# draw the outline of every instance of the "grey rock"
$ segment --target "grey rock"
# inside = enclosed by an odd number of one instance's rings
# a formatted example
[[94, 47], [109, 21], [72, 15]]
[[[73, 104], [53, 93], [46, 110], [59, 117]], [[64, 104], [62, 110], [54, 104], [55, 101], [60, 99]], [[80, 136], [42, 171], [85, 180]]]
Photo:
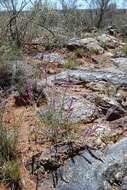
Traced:
[[115, 184], [121, 186], [122, 182], [125, 184], [125, 177], [127, 174], [127, 164], [126, 160], [122, 163], [115, 163], [107, 168], [106, 171], [105, 170], [103, 174], [107, 180], [108, 182], [109, 180], [110, 184]]
[[127, 72], [127, 57], [122, 57], [113, 59], [111, 60], [115, 63], [113, 64], [122, 71]]
[[120, 129], [126, 130], [127, 128], [127, 116], [125, 116], [121, 118], [111, 122], [110, 125], [111, 127], [117, 129], [118, 128], [122, 128]]
[[68, 42], [66, 46], [67, 46], [68, 49], [72, 50], [78, 48], [84, 48], [88, 50], [89, 51], [96, 52], [102, 54], [104, 51], [104, 49], [102, 48], [97, 40], [93, 38], [86, 38], [82, 39], [72, 39]]
[[[72, 190], [78, 189], [85, 190], [112, 190], [112, 184], [113, 186], [116, 182], [118, 186], [124, 185], [124, 181], [123, 180], [126, 175], [127, 171], [127, 139], [124, 139], [118, 143], [110, 146], [103, 151], [105, 152], [98, 151], [94, 152], [95, 155], [103, 160], [103, 162], [99, 161], [99, 160], [94, 158], [89, 152], [85, 151], [84, 152], [81, 156], [77, 156], [75, 157], [73, 163], [70, 159], [67, 164], [66, 167], [62, 168], [63, 178], [64, 180], [68, 182], [68, 184], [61, 180], [60, 179], [57, 188], [57, 190], [67, 190], [65, 189]], [[87, 158], [93, 164], [89, 164], [85, 158]]]
[[115, 107], [111, 107], [110, 110], [109, 108], [106, 114], [106, 119], [107, 121], [111, 121], [116, 120], [122, 117], [123, 115], [124, 117], [125, 112], [122, 108], [121, 110], [121, 107], [113, 106]]
[[61, 64], [61, 65], [65, 63], [65, 61], [63, 57], [57, 53], [47, 53], [49, 54], [44, 54], [43, 56], [43, 60], [44, 62], [48, 62], [52, 63], [55, 62]]
[[82, 69], [68, 70], [57, 75], [49, 77], [47, 81], [47, 82], [51, 84], [52, 82], [56, 84], [69, 83], [75, 83], [73, 84], [84, 82], [88, 83], [91, 82], [103, 81], [114, 84], [114, 85], [125, 86], [126, 88], [127, 84], [127, 77], [126, 73], [121, 71], [110, 68], [108, 69], [102, 70], [92, 69], [86, 70], [88, 69]]
[[117, 101], [115, 97], [109, 97], [105, 95], [100, 95], [96, 97], [96, 102], [94, 103], [98, 106], [96, 107], [99, 107], [99, 111], [100, 109], [102, 113], [106, 116], [106, 120], [111, 121], [121, 118], [126, 113], [126, 109], [124, 109], [124, 107]]
[[124, 52], [120, 51], [116, 52], [114, 52], [114, 55], [113, 53], [112, 58], [122, 58], [126, 57], [126, 54]]
[[115, 48], [119, 46], [121, 44], [119, 40], [113, 36], [107, 34], [103, 34], [99, 36], [98, 35], [97, 39], [103, 47], [104, 46], [105, 46], [109, 48]]

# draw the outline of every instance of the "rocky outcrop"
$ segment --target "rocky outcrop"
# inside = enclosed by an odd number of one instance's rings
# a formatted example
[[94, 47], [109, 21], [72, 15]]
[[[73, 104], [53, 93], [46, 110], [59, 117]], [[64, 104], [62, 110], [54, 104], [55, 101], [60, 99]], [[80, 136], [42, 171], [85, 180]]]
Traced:
[[120, 70], [126, 72], [127, 72], [127, 58], [125, 57], [121, 57], [117, 58], [111, 60], [113, 61], [115, 66]]
[[102, 46], [103, 47], [114, 48], [118, 47], [121, 43], [120, 40], [119, 40], [115, 37], [107, 34], [103, 34], [99, 36], [98, 35], [97, 39]]
[[[87, 83], [95, 81], [97, 82], [99, 81], [103, 81], [114, 84], [114, 85], [125, 86], [126, 88], [127, 84], [127, 76], [125, 72], [120, 72], [120, 70], [116, 70], [112, 68], [108, 68], [110, 69], [97, 70], [99, 69], [82, 69], [68, 70], [57, 75], [49, 77], [47, 80], [48, 85], [49, 84], [53, 83], [57, 84], [68, 83], [78, 84], [83, 82]], [[38, 88], [41, 88], [42, 85], [44, 85], [44, 81], [40, 82], [38, 82]]]
[[116, 120], [122, 117], [126, 114], [126, 108], [124, 108], [123, 104], [122, 106], [122, 101], [120, 104], [115, 97], [109, 97], [105, 95], [101, 95], [96, 97], [96, 101], [95, 103], [99, 109], [100, 111], [100, 113], [104, 114], [106, 116], [106, 120], [111, 121]]
[[[103, 190], [112, 190], [113, 185], [117, 185], [118, 186], [123, 190], [127, 188], [126, 184], [127, 170], [127, 139], [125, 139], [120, 142], [116, 144], [112, 145], [105, 149], [103, 153], [100, 151], [96, 151], [94, 154], [97, 156], [95, 157], [87, 151], [84, 151], [80, 156], [76, 156], [73, 160], [73, 162], [70, 160], [61, 170], [63, 174], [63, 179], [65, 180], [59, 180], [59, 183], [57, 187], [57, 190]], [[100, 161], [96, 158], [100, 158], [103, 160], [101, 161]], [[92, 164], [88, 163], [87, 158], [91, 163]]]
[[119, 40], [115, 37], [111, 35], [105, 34], [103, 34], [101, 35], [96, 38], [88, 37], [89, 38], [80, 39], [76, 39], [74, 38], [69, 41], [66, 45], [69, 50], [73, 50], [77, 48], [83, 48], [93, 53], [97, 53], [101, 54], [104, 53], [104, 49], [111, 48], [115, 48], [121, 45], [122, 44], [120, 40]]
[[102, 48], [97, 40], [93, 38], [85, 38], [83, 39], [71, 39], [66, 45], [69, 50], [73, 50], [77, 48], [83, 48], [91, 52], [96, 53], [102, 54], [104, 51], [104, 49]]

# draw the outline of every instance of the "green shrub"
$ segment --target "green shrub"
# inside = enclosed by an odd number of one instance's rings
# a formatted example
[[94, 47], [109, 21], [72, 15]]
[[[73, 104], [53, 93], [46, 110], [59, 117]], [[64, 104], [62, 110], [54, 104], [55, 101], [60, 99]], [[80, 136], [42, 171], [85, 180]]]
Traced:
[[21, 180], [20, 171], [19, 156], [17, 146], [17, 132], [15, 131], [8, 131], [7, 129], [7, 125], [6, 127], [3, 121], [3, 117], [1, 113], [0, 120], [0, 182], [4, 183], [10, 186], [11, 186], [12, 189], [16, 190], [20, 189], [21, 186], [20, 181]]
[[9, 160], [13, 160], [14, 158], [14, 161], [17, 157], [17, 149], [16, 144], [17, 146], [16, 139], [16, 138], [14, 134], [8, 134], [6, 130], [5, 128], [4, 130], [4, 127], [0, 125], [0, 162], [4, 162]]
[[[54, 96], [54, 89], [52, 89], [52, 93], [53, 93], [50, 98], [51, 98], [51, 100], [48, 106], [46, 111], [44, 113], [40, 114], [40, 121], [39, 130], [41, 130], [41, 136], [43, 133], [43, 138], [44, 138], [52, 144], [65, 143], [69, 144], [74, 142], [75, 143], [77, 142], [79, 137], [78, 128], [78, 124], [76, 124], [74, 125], [70, 120], [73, 108], [73, 100], [69, 102], [68, 108], [67, 108], [65, 112], [65, 109], [67, 102], [68, 97], [63, 93], [63, 95], [59, 97]], [[58, 102], [59, 100], [59, 104]]]
[[107, 42], [101, 42], [101, 47], [105, 50], [109, 49], [108, 48], [107, 44], [105, 43]]
[[122, 51], [126, 56], [127, 54], [127, 43], [123, 46]]
[[[25, 68], [23, 68], [23, 61], [19, 60], [21, 57], [21, 50], [16, 48], [17, 47], [13, 44], [11, 45], [8, 43], [4, 44], [2, 44], [0, 48], [0, 88], [4, 89], [8, 89], [9, 88], [13, 85], [17, 84], [19, 81], [23, 81], [26, 72], [28, 73], [30, 71], [27, 71], [29, 69]], [[24, 66], [25, 67], [25, 63]]]
[[1, 170], [3, 177], [2, 181], [3, 183], [12, 185], [15, 189], [16, 190], [20, 189], [20, 182], [21, 178], [20, 171], [20, 165], [19, 161], [12, 160], [12, 161], [5, 162], [4, 165], [3, 165]]
[[99, 50], [93, 47], [93, 48], [90, 49], [90, 53], [93, 54], [97, 54], [95, 55], [99, 54]]
[[65, 61], [64, 66], [65, 69], [72, 69], [76, 67], [77, 66], [76, 62], [72, 59], [69, 59]]
[[10, 70], [9, 65], [6, 61], [5, 63], [5, 59], [4, 61], [3, 58], [0, 58], [0, 88], [2, 89], [6, 89], [11, 86], [12, 74]]
[[[68, 124], [67, 120], [65, 120], [62, 122], [61, 123], [63, 111], [62, 110], [62, 106], [58, 112], [58, 110], [54, 110], [51, 105], [50, 105], [44, 115], [41, 115], [40, 119], [41, 123], [42, 126], [42, 123], [45, 127], [46, 125], [46, 129], [42, 129], [45, 131], [43, 131], [48, 141], [52, 142], [52, 144], [54, 144], [58, 143], [59, 140], [60, 142], [62, 137], [62, 140], [66, 132], [69, 132], [70, 125]], [[61, 118], [59, 121], [59, 117]]]
[[22, 57], [22, 51], [19, 47], [18, 49], [16, 45], [12, 43], [10, 46], [9, 44], [8, 55], [9, 60], [21, 59], [19, 58]]
[[[78, 123], [77, 125], [73, 125], [70, 120], [70, 117], [72, 113], [72, 104], [71, 100], [66, 111], [65, 112], [66, 97], [67, 99], [66, 95], [65, 95], [58, 97], [57, 95], [57, 97], [53, 95], [53, 97], [51, 97], [52, 101], [49, 104], [47, 108], [47, 110], [42, 113], [40, 113], [40, 121], [39, 130], [41, 130], [41, 134], [43, 134], [43, 138], [47, 139], [46, 140], [46, 142], [51, 142], [52, 144], [56, 144], [60, 142], [64, 143], [65, 142], [69, 143], [70, 142], [76, 142], [78, 134], [78, 127], [77, 129]], [[58, 106], [57, 101], [59, 99], [59, 104]], [[51, 90], [54, 91], [54, 90], [55, 89]]]
[[0, 51], [0, 56], [3, 57], [4, 60], [14, 60], [18, 59], [18, 60], [22, 58], [22, 54], [23, 54], [22, 50], [15, 45], [15, 43], [10, 42], [6, 42], [8, 43], [1, 44]]
[[17, 138], [16, 131], [10, 132], [7, 131], [7, 127], [5, 125], [3, 121], [3, 113], [1, 113], [0, 116], [0, 164], [2, 164], [4, 162], [11, 160], [15, 160], [17, 157]]
[[83, 57], [84, 53], [84, 49], [82, 48], [77, 48], [75, 51], [75, 56], [78, 57]]

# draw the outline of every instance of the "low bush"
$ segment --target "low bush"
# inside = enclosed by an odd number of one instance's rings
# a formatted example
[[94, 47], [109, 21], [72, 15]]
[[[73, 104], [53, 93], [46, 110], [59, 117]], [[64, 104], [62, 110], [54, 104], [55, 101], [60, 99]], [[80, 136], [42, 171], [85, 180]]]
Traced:
[[[13, 77], [17, 76], [16, 77], [18, 76], [19, 78], [19, 74], [18, 71], [16, 76], [16, 72], [15, 70], [16, 66], [15, 66], [18, 61], [16, 60], [19, 60], [21, 58], [21, 54], [20, 50], [15, 47], [15, 45], [3, 44], [1, 44], [0, 51], [0, 88], [5, 89], [7, 89], [11, 87], [12, 83], [14, 84], [14, 80], [16, 79], [17, 81], [17, 79]], [[17, 69], [20, 70], [21, 70], [21, 66]]]
[[[64, 143], [69, 143], [76, 142], [78, 136], [78, 132], [77, 128], [78, 124], [76, 125], [72, 124], [70, 120], [70, 119], [72, 112], [72, 102], [71, 100], [69, 104], [67, 110], [65, 110], [66, 100], [66, 95], [61, 96], [56, 98], [57, 97], [53, 95], [51, 98], [51, 100], [45, 112], [41, 113], [40, 114], [40, 121], [39, 130], [41, 130], [41, 134], [43, 134], [43, 138], [46, 138], [46, 141], [48, 141], [52, 143], [52, 144], [56, 144], [61, 142]], [[60, 97], [60, 101], [58, 104], [58, 100]], [[51, 90], [54, 91], [54, 90], [55, 89]]]
[[127, 54], [127, 43], [123, 46], [122, 51], [126, 56]]
[[7, 127], [4, 123], [2, 114], [1, 113], [0, 120], [0, 182], [6, 184], [12, 188], [10, 189], [17, 190], [21, 189], [21, 183], [20, 166], [20, 157], [18, 152], [17, 143], [17, 132], [15, 131], [9, 131], [8, 132]]
[[31, 83], [36, 76], [35, 68], [34, 68], [30, 65], [29, 65], [22, 60], [6, 60], [2, 58], [1, 57], [0, 64], [0, 89], [7, 93], [7, 91], [11, 91], [9, 90], [14, 89], [18, 92], [17, 93], [16, 97], [27, 97], [28, 101], [31, 101], [32, 99], [33, 87]]
[[101, 47], [105, 50], [109, 49], [108, 48], [108, 45], [104, 42], [101, 42]]
[[75, 56], [78, 57], [83, 57], [84, 55], [85, 50], [82, 48], [77, 48], [75, 51]]
[[99, 50], [93, 47], [93, 48], [90, 49], [90, 53], [93, 54], [98, 55], [99, 54]]
[[0, 57], [1, 57], [5, 60], [10, 60], [8, 61], [12, 60], [16, 60], [19, 59], [17, 60], [21, 59], [23, 54], [22, 49], [17, 47], [14, 42], [7, 42], [5, 43], [6, 42], [0, 44], [1, 45], [0, 50]]
[[72, 69], [76, 67], [77, 65], [75, 61], [73, 60], [75, 59], [71, 59], [71, 58], [67, 60], [66, 60], [64, 64], [64, 68], [67, 69]]
[[10, 87], [11, 85], [11, 79], [12, 75], [10, 69], [9, 70], [9, 66], [1, 57], [0, 62], [0, 88], [2, 89], [6, 89]]
[[12, 189], [16, 190], [20, 190], [21, 188], [21, 180], [20, 169], [20, 165], [19, 161], [13, 160], [11, 161], [5, 162], [1, 169], [2, 176], [1, 176], [2, 178], [2, 182], [5, 184], [9, 184], [9, 187], [10, 185]]

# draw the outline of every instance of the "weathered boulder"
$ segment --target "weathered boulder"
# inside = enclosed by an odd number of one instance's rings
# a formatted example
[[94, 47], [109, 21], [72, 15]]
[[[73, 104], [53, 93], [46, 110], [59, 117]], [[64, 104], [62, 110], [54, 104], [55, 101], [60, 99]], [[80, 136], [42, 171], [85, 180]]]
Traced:
[[60, 54], [56, 53], [47, 53], [49, 54], [44, 54], [43, 57], [43, 61], [46, 62], [53, 63], [53, 62], [57, 63], [61, 65], [65, 63], [65, 60], [64, 59]]
[[101, 112], [106, 116], [106, 120], [111, 121], [116, 120], [120, 118], [125, 115], [126, 111], [126, 109], [117, 101], [115, 97], [109, 97], [105, 95], [100, 95], [96, 97], [96, 102], [95, 102], [96, 104], [99, 108], [100, 112]]
[[122, 51], [116, 51], [118, 52], [114, 52], [112, 56], [112, 58], [115, 58], [113, 59], [118, 58], [122, 58], [126, 57], [126, 54]]
[[[47, 79], [47, 83], [49, 84], [53, 83], [57, 84], [68, 83], [78, 84], [83, 82], [87, 83], [92, 82], [103, 81], [114, 84], [114, 85], [125, 86], [126, 88], [127, 84], [127, 77], [126, 73], [119, 70], [111, 69], [113, 68], [110, 68], [101, 70], [97, 69], [82, 69], [68, 70], [59, 74], [52, 76]], [[41, 85], [44, 85], [44, 82], [38, 82], [38, 87], [41, 87]]]
[[116, 48], [117, 47], [121, 44], [120, 41], [115, 37], [107, 34], [103, 34], [99, 36], [98, 35], [97, 39], [102, 46], [102, 47], [106, 47], [105, 46], [109, 48]]
[[118, 68], [119, 68], [119, 70], [126, 72], [127, 70], [127, 57], [120, 57], [118, 58], [112, 59], [112, 61], [113, 61], [115, 66]]
[[[61, 170], [63, 174], [63, 179], [65, 180], [59, 180], [58, 187], [57, 185], [57, 190], [103, 190], [112, 190], [113, 185], [116, 185], [120, 187], [124, 190], [126, 185], [125, 182], [125, 178], [127, 175], [127, 139], [125, 139], [120, 142], [116, 144], [112, 145], [105, 149], [103, 153], [100, 150], [93, 153], [97, 156], [96, 160], [95, 158], [90, 152], [86, 151], [81, 155], [80, 156], [76, 156], [73, 160], [73, 162], [70, 160]], [[102, 158], [103, 162], [99, 161], [97, 158]], [[91, 164], [85, 159], [87, 158], [91, 163]]]
[[110, 127], [114, 128], [115, 129], [120, 128], [124, 130], [126, 130], [127, 128], [127, 116], [123, 117], [114, 121], [110, 122]]
[[82, 48], [86, 49], [91, 52], [96, 53], [102, 54], [104, 51], [104, 49], [102, 48], [97, 40], [93, 38], [86, 38], [82, 39], [72, 39], [68, 42], [66, 46], [67, 46], [68, 49], [72, 50], [78, 48]]

